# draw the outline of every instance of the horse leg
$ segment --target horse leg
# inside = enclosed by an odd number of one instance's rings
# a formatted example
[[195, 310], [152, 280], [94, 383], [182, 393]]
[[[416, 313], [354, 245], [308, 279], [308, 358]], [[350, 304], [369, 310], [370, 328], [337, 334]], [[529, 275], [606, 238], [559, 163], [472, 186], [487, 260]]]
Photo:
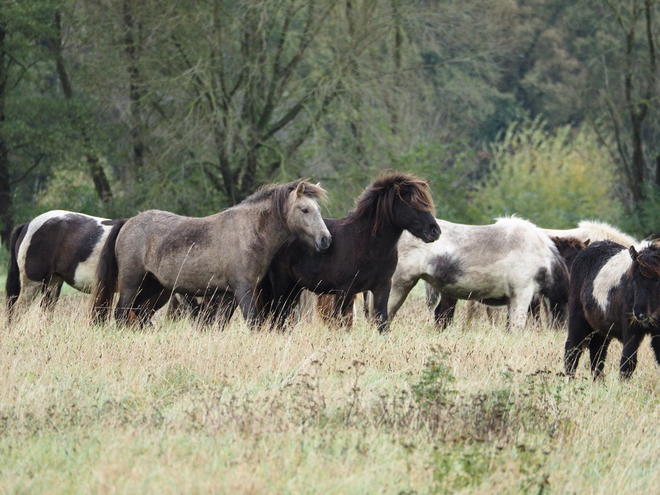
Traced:
[[453, 320], [457, 302], [457, 299], [441, 294], [440, 299], [434, 311], [434, 316], [436, 324], [440, 330], [444, 330]]
[[627, 379], [629, 378], [635, 370], [637, 365], [637, 351], [638, 349], [644, 334], [638, 331], [634, 331], [630, 328], [627, 328], [624, 332], [624, 343], [620, 365], [620, 374], [622, 378]]
[[63, 282], [61, 279], [51, 279], [48, 283], [43, 285], [43, 294], [41, 302], [41, 306], [45, 311], [52, 312], [58, 299], [60, 295]]
[[37, 282], [24, 278], [21, 281], [21, 288], [20, 293], [14, 305], [13, 309], [18, 308], [27, 308], [33, 301], [37, 299], [39, 295], [44, 289], [44, 282]]
[[370, 291], [366, 291], [362, 293], [363, 295], [363, 312], [365, 319], [369, 321], [373, 314], [373, 295]]
[[530, 286], [522, 290], [518, 293], [514, 293], [510, 300], [508, 307], [509, 328], [524, 329], [527, 321], [527, 317], [528, 309], [533, 298], [534, 292], [533, 286]]
[[243, 314], [244, 318], [252, 330], [258, 329], [259, 316], [254, 297], [254, 290], [252, 286], [246, 283], [244, 283], [237, 286], [234, 291], [235, 298], [236, 298]]
[[231, 319], [238, 305], [236, 299], [232, 293], [222, 292], [221, 294], [215, 295], [209, 305], [214, 308], [212, 313], [210, 313], [211, 319], [218, 322], [220, 330], [223, 330], [227, 325]]
[[429, 283], [425, 281], [425, 298], [426, 306], [430, 309], [434, 308], [440, 297], [442, 297], [439, 291]]
[[164, 305], [169, 294], [165, 292], [164, 287], [147, 273], [141, 274], [133, 272], [129, 272], [127, 276], [123, 277], [121, 273], [119, 278], [120, 284], [120, 296], [115, 311], [116, 320], [121, 324], [132, 324], [134, 320], [131, 316], [132, 313], [141, 328], [146, 323], [147, 323], [155, 310]]
[[651, 333], [650, 338], [651, 336], [651, 346], [654, 352], [657, 363], [660, 365], [660, 332], [656, 331]]
[[372, 291], [374, 308], [374, 317], [377, 323], [377, 328], [381, 334], [389, 332], [389, 328], [388, 301], [390, 297], [391, 286], [388, 284], [384, 287], [375, 289]]
[[578, 363], [584, 347], [590, 341], [590, 335], [593, 334], [593, 329], [589, 324], [581, 311], [578, 309], [575, 311], [571, 312], [568, 324], [568, 330], [567, 339], [565, 345], [565, 351], [564, 362], [566, 375], [570, 377], [574, 376]]
[[612, 340], [597, 333], [593, 333], [589, 342], [591, 369], [594, 379], [599, 378], [602, 374], [607, 354], [608, 347], [611, 341]]
[[169, 301], [170, 292], [163, 289], [145, 299], [140, 305], [141, 309], [138, 315], [141, 327], [148, 323], [156, 311], [164, 306]]
[[[419, 277], [410, 279], [405, 279], [401, 277], [392, 277], [391, 288], [389, 291], [389, 300], [387, 303], [387, 312], [389, 320], [393, 319], [410, 292], [419, 280]], [[375, 294], [374, 296], [374, 309], [376, 312]]]
[[335, 297], [341, 300], [341, 319], [340, 321], [342, 326], [348, 329], [353, 328], [353, 304], [355, 301], [355, 294], [350, 296], [347, 294], [342, 297], [341, 298], [338, 293]]

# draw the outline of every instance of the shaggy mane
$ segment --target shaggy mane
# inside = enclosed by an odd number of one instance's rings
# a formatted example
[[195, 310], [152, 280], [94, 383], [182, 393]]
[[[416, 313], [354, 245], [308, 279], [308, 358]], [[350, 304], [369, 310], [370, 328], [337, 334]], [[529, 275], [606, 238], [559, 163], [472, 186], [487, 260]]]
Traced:
[[349, 219], [354, 220], [363, 216], [370, 216], [375, 214], [376, 218], [374, 224], [372, 235], [375, 235], [379, 228], [386, 222], [393, 223], [394, 219], [394, 214], [393, 210], [396, 198], [405, 201], [401, 195], [403, 189], [408, 189], [410, 193], [410, 206], [419, 211], [430, 211], [435, 217], [435, 209], [430, 189], [427, 182], [410, 174], [396, 173], [390, 173], [379, 176], [362, 192], [355, 202], [355, 208]]
[[289, 194], [297, 188], [300, 184], [304, 184], [304, 188], [303, 195], [327, 204], [327, 193], [320, 185], [312, 183], [304, 179], [299, 179], [292, 182], [284, 184], [274, 184], [264, 185], [253, 194], [245, 199], [239, 204], [250, 205], [270, 200], [273, 208], [273, 213], [279, 218], [284, 218], [286, 215], [286, 205]]
[[639, 251], [636, 263], [639, 266], [640, 272], [645, 278], [660, 278], [660, 241], [656, 241], [648, 245]]

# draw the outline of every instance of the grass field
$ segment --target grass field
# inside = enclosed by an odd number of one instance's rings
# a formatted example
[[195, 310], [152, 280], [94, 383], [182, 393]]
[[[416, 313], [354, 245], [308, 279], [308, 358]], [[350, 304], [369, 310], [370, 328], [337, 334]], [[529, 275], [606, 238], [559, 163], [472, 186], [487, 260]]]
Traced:
[[226, 331], [201, 331], [188, 321], [169, 322], [161, 316], [147, 331], [120, 329], [113, 324], [92, 327], [86, 319], [88, 298], [68, 293], [50, 318], [33, 307], [0, 338], [0, 493], [374, 493], [397, 494], [428, 493], [654, 493], [660, 485], [660, 376], [647, 342], [643, 342], [638, 370], [629, 382], [620, 382], [616, 369], [621, 347], [612, 345], [604, 380], [592, 382], [584, 358], [576, 379], [568, 383], [561, 373], [565, 332], [530, 326], [525, 331], [511, 332], [483, 317], [468, 322], [461, 318], [442, 334], [435, 330], [420, 296], [406, 302], [389, 335], [382, 336], [360, 318], [351, 332], [330, 328], [317, 321], [298, 324], [287, 333], [251, 332], [238, 316]]

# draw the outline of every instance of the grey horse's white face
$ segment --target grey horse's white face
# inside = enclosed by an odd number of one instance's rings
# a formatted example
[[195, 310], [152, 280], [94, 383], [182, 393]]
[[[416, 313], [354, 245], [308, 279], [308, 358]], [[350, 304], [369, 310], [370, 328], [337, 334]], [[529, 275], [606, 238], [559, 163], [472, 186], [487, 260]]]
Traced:
[[315, 199], [304, 194], [304, 189], [305, 185], [302, 182], [295, 190], [290, 193], [287, 208], [286, 222], [291, 232], [305, 242], [315, 247], [318, 251], [322, 251], [328, 248], [332, 242], [332, 237], [326, 226], [321, 214], [321, 208]]

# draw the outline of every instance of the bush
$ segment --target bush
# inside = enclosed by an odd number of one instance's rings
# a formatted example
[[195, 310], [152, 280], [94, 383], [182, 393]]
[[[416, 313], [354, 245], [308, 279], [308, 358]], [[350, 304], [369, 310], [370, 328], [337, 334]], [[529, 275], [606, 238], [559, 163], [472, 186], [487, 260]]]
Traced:
[[572, 228], [583, 218], [594, 218], [615, 224], [621, 210], [621, 205], [614, 191], [615, 167], [609, 154], [598, 142], [594, 133], [585, 127], [576, 130], [568, 126], [557, 129], [555, 133], [545, 132], [542, 121], [536, 120], [530, 123], [515, 124], [510, 127], [500, 142], [492, 145], [493, 165], [489, 173], [475, 195], [475, 201], [491, 218], [516, 214], [546, 228]]

